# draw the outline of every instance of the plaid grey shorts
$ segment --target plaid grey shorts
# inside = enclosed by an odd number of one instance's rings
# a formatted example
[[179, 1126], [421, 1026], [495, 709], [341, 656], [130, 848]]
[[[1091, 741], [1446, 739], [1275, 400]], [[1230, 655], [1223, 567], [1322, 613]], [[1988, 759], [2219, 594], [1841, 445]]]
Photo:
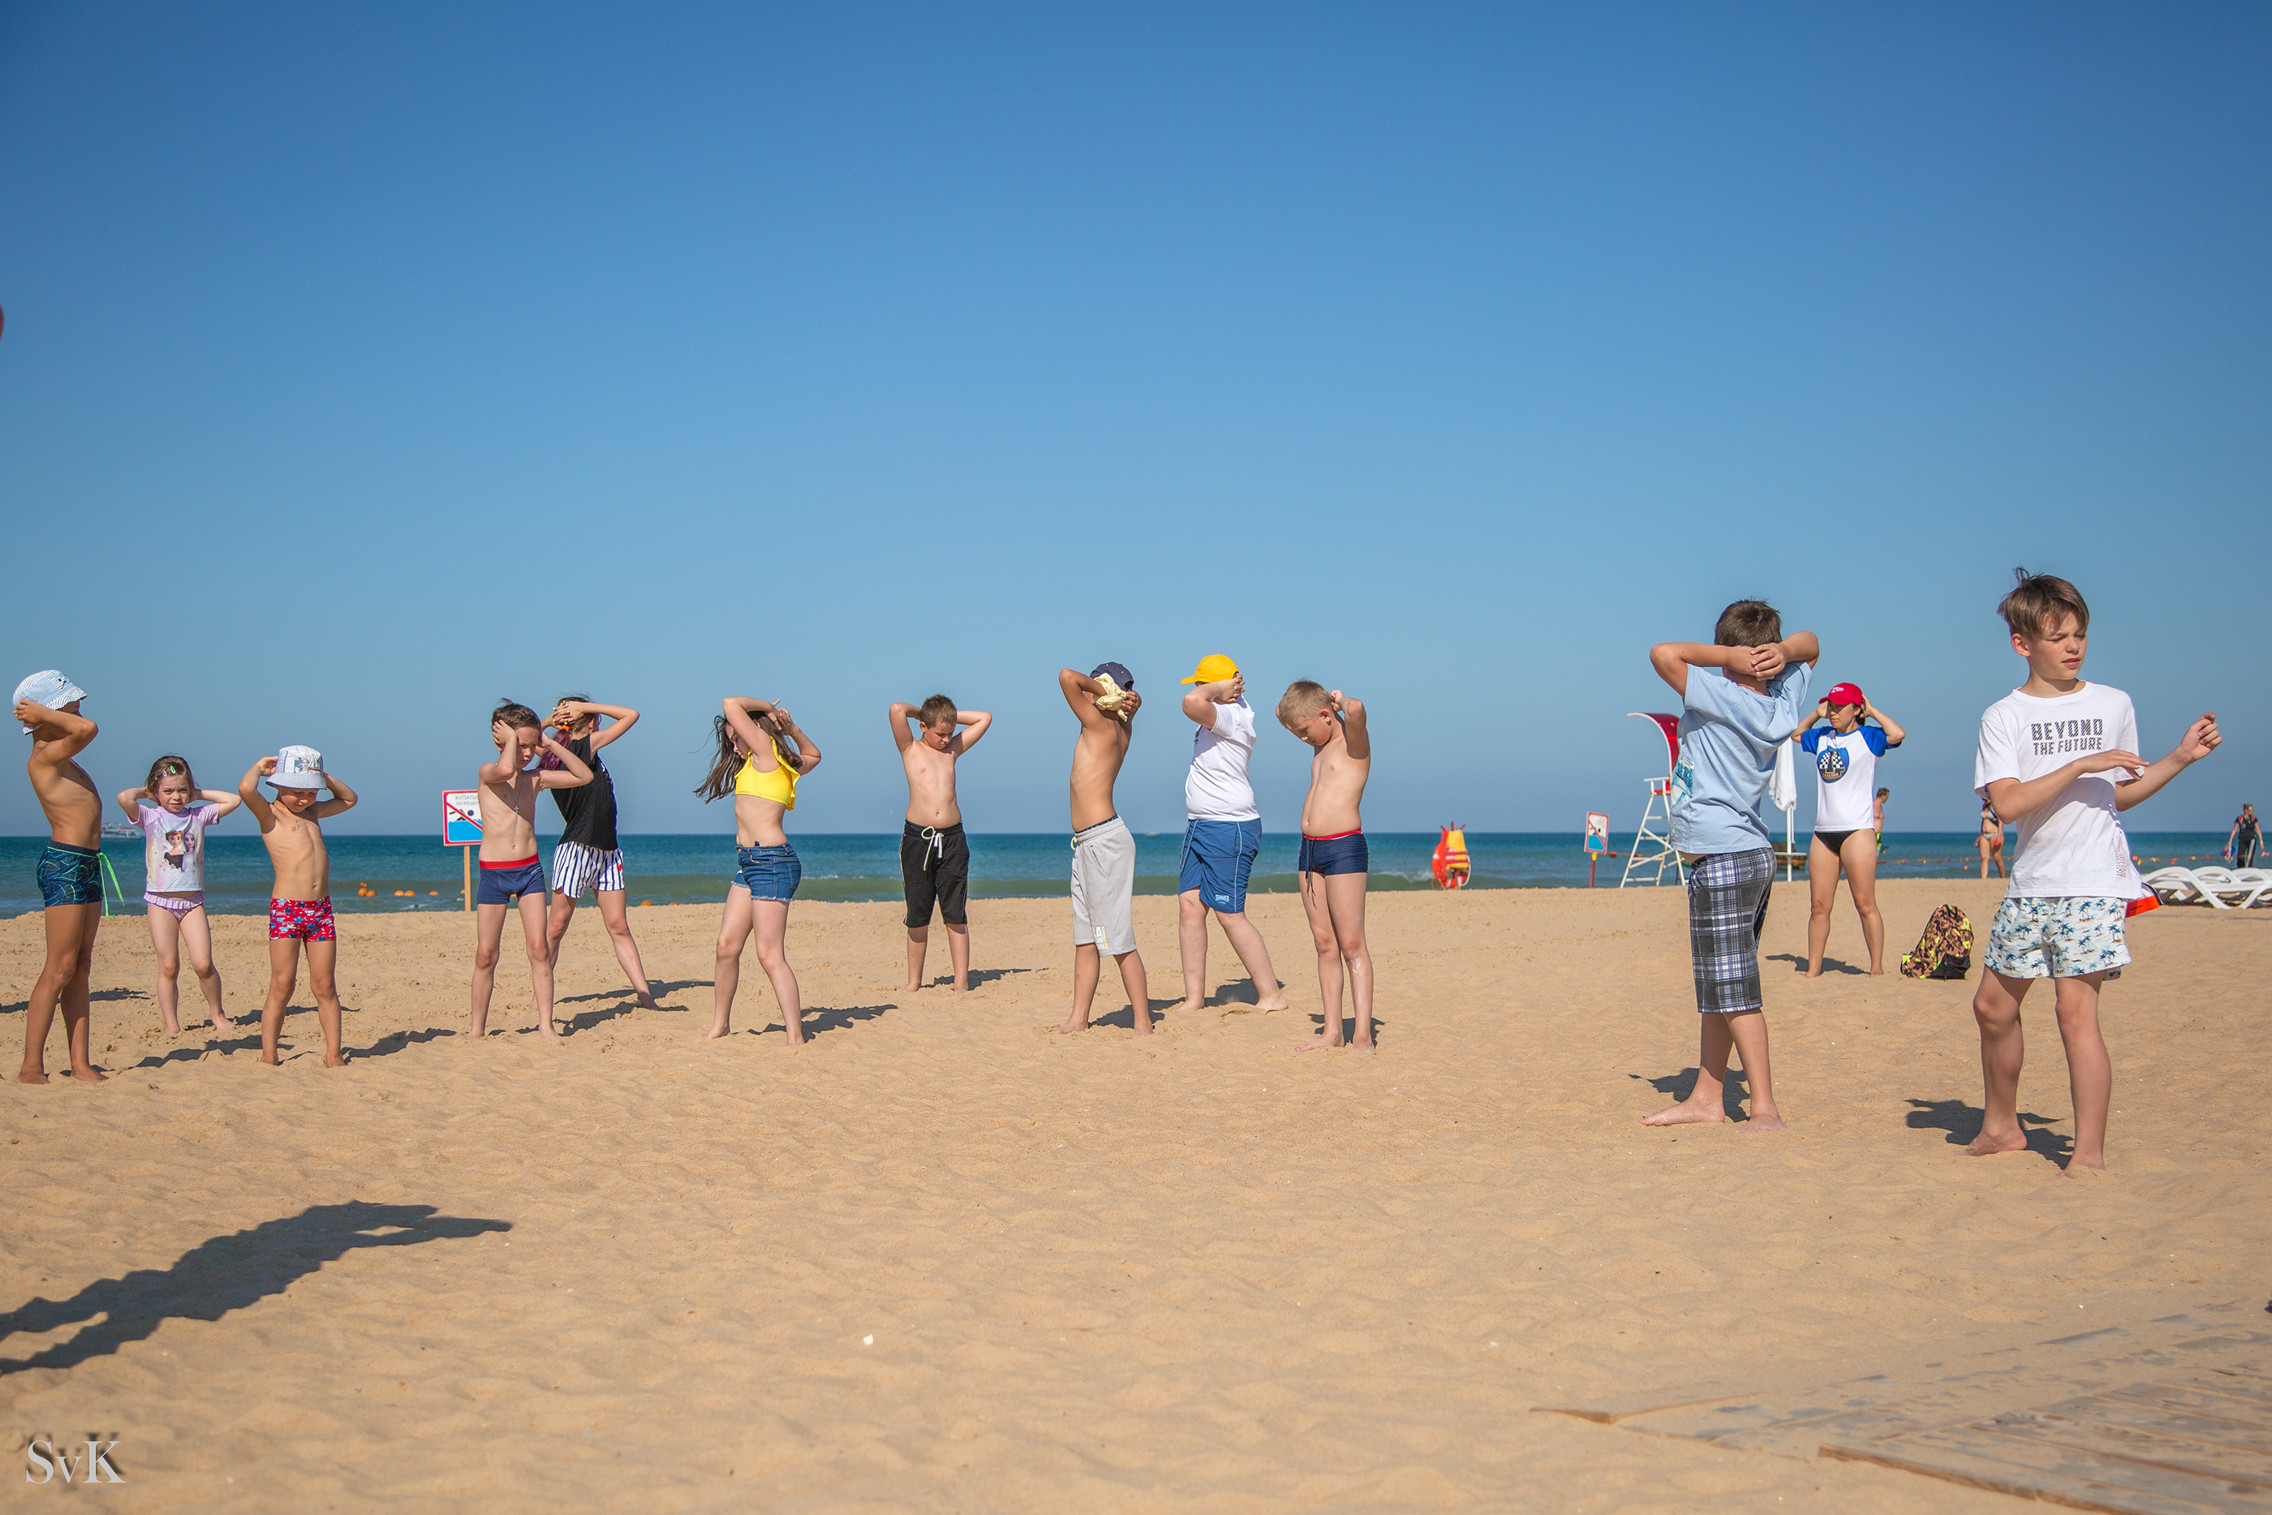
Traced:
[[1745, 852], [1703, 856], [1690, 871], [1688, 890], [1693, 968], [1699, 1013], [1730, 1014], [1762, 1010], [1762, 992], [1757, 953], [1772, 882], [1774, 853], [1764, 848]]

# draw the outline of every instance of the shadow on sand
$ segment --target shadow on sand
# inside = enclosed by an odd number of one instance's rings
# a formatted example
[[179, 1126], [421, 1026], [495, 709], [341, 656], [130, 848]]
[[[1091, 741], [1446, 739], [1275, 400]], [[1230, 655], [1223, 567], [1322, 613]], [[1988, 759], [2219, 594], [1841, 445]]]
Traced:
[[42, 1334], [100, 1317], [68, 1339], [22, 1358], [0, 1357], [0, 1373], [38, 1368], [68, 1369], [150, 1336], [168, 1318], [212, 1321], [251, 1306], [356, 1249], [399, 1246], [511, 1230], [509, 1221], [437, 1215], [434, 1206], [356, 1202], [312, 1206], [293, 1216], [266, 1221], [248, 1230], [211, 1238], [185, 1253], [168, 1268], [139, 1270], [91, 1283], [66, 1301], [37, 1297], [0, 1317], [0, 1339], [19, 1334]]
[[[1984, 1110], [1960, 1100], [1921, 1100], [1912, 1098], [1908, 1101], [1913, 1108], [1904, 1119], [1911, 1129], [1938, 1129], [1947, 1133], [1946, 1143], [1965, 1147], [1980, 1133], [1985, 1117]], [[2026, 1150], [2063, 1167], [2072, 1150], [2072, 1139], [2046, 1129], [2055, 1118], [2022, 1111], [2018, 1116], [2026, 1141]]]
[[[1685, 1102], [1693, 1092], [1700, 1076], [1699, 1067], [1691, 1066], [1676, 1074], [1653, 1077], [1645, 1080], [1651, 1088], [1667, 1098], [1668, 1103]], [[1723, 1086], [1722, 1111], [1730, 1121], [1742, 1121], [1749, 1118], [1741, 1103], [1748, 1095], [1747, 1079], [1740, 1066], [1731, 1061]], [[1631, 1079], [1642, 1079], [1640, 1074], [1628, 1074]]]

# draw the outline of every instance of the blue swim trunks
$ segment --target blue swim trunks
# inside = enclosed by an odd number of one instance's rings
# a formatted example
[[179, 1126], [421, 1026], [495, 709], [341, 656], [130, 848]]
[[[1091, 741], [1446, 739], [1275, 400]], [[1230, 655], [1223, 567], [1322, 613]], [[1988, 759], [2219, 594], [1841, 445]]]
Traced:
[[1243, 913], [1252, 864], [1258, 852], [1261, 834], [1259, 820], [1233, 821], [1195, 819], [1188, 822], [1180, 866], [1178, 892], [1198, 891], [1204, 907], [1225, 914]]
[[36, 877], [45, 907], [99, 904], [103, 901], [99, 851], [51, 841], [37, 862]]
[[745, 887], [753, 901], [772, 901], [786, 903], [792, 900], [801, 880], [801, 862], [792, 846], [784, 844], [777, 846], [738, 847], [735, 881]]
[[1365, 874], [1369, 872], [1369, 848], [1361, 830], [1314, 838], [1305, 834], [1301, 840], [1297, 863], [1297, 873], [1314, 873], [1327, 876], [1342, 874]]
[[502, 864], [480, 863], [475, 905], [510, 904], [516, 896], [542, 896], [546, 893], [547, 879], [539, 858], [534, 856], [526, 860]]

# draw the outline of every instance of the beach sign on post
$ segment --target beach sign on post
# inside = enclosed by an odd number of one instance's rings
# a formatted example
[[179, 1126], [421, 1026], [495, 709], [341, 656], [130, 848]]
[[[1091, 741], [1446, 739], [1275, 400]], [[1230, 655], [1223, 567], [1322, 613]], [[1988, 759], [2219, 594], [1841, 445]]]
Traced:
[[482, 839], [478, 791], [443, 791], [443, 845], [464, 848], [464, 890], [465, 910], [471, 912], [473, 896], [472, 871], [473, 849], [478, 847]]
[[1609, 819], [1605, 814], [1590, 812], [1586, 816], [1584, 840], [1584, 849], [1589, 859], [1589, 888], [1594, 887], [1596, 866], [1600, 857], [1608, 852]]

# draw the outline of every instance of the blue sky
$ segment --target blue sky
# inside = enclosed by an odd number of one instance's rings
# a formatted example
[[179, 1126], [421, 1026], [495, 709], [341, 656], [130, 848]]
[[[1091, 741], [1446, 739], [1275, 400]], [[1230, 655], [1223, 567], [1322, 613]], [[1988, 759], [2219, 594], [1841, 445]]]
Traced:
[[[365, 796], [353, 829], [420, 832], [486, 756], [489, 705], [583, 688], [648, 717], [611, 757], [630, 830], [729, 828], [691, 796], [721, 693], [783, 698], [828, 753], [796, 816], [805, 830], [892, 830], [904, 802], [883, 706], [941, 689], [1000, 718], [963, 780], [975, 830], [1060, 829], [1071, 735], [1054, 670], [1118, 658], [1158, 698], [1207, 651], [1232, 653], [1263, 692], [1312, 676], [1367, 697], [1375, 716], [1374, 828], [1576, 829], [1590, 807], [1629, 827], [1656, 750], [1627, 710], [1666, 708], [1647, 644], [1708, 633], [1726, 600], [1763, 594], [1913, 733], [1884, 768], [1897, 829], [1967, 825], [1977, 715], [2021, 676], [1991, 609], [2017, 563], [2070, 575], [2094, 604], [2092, 675], [2133, 691], [2150, 754], [2213, 708], [2228, 745], [2133, 819], [2139, 829], [2224, 826], [2243, 798], [2272, 802], [2264, 650], [2272, 577], [2272, 10], [2232, 6], [1669, 7], [85, 6], [0, 6], [0, 498], [15, 583], [0, 614], [13, 675], [59, 665], [93, 692], [96, 778], [122, 788], [170, 749], [222, 788], [261, 750], [308, 741]], [[1189, 728], [1165, 697], [1141, 720], [1119, 803], [1141, 829], [1177, 827]], [[1255, 762], [1267, 825], [1293, 830], [1307, 751], [1270, 729]], [[0, 832], [43, 829], [22, 783], [0, 788]]]

